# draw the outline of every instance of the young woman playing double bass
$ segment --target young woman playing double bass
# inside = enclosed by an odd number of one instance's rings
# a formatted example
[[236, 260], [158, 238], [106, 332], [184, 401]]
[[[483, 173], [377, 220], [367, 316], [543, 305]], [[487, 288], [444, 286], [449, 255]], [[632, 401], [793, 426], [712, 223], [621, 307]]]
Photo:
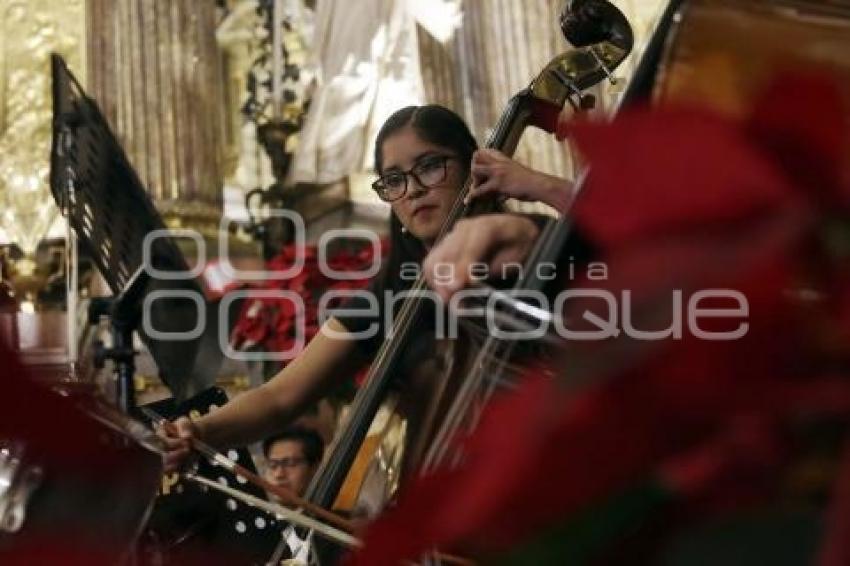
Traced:
[[[433, 245], [450, 210], [471, 171], [472, 158], [477, 149], [477, 143], [462, 119], [448, 109], [434, 105], [404, 108], [391, 116], [380, 130], [375, 146], [375, 168], [380, 177], [373, 185], [379, 196], [391, 205], [391, 249], [388, 261], [372, 288], [382, 312], [384, 290], [401, 291], [406, 287], [399, 271], [406, 262], [422, 262]], [[169, 449], [164, 463], [169, 470], [177, 469], [190, 453], [190, 439], [198, 439], [220, 448], [249, 444], [274, 434], [327, 394], [339, 380], [350, 377], [352, 369], [367, 362], [384, 340], [383, 327], [373, 338], [357, 338], [366, 327], [383, 319], [382, 314], [374, 318], [332, 316], [302, 353], [267, 383], [235, 398], [222, 408], [197, 420], [178, 418], [172, 432], [162, 432]], [[500, 159], [495, 153], [477, 154], [479, 192], [497, 188], [504, 193], [527, 199], [551, 198], [559, 190], [568, 191], [569, 185], [554, 186], [557, 180], [529, 170], [523, 170], [513, 162], [501, 164], [503, 172], [513, 172], [508, 177], [494, 174], [493, 160]], [[509, 260], [524, 258], [539, 232], [538, 225], [527, 217], [511, 214], [487, 215], [484, 224], [489, 239], [486, 246], [498, 248], [500, 257]], [[420, 400], [401, 383], [400, 389], [413, 413]], [[468, 233], [473, 220], [462, 220], [455, 233]], [[448, 243], [457, 239], [451, 234]]]

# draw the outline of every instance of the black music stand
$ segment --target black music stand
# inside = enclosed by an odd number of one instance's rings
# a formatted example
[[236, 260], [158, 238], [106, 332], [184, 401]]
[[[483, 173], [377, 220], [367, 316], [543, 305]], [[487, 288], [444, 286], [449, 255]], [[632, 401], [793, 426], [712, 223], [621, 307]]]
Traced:
[[[203, 298], [201, 287], [195, 279], [170, 279], [153, 277], [145, 271], [143, 263], [143, 244], [146, 234], [166, 227], [95, 102], [88, 97], [61, 57], [53, 54], [52, 61], [54, 115], [50, 183], [55, 200], [79, 238], [81, 250], [90, 255], [114, 295], [108, 307], [100, 306], [101, 312], [108, 311], [112, 320], [113, 347], [102, 352], [100, 357], [114, 360], [118, 379], [119, 403], [127, 411], [133, 408], [133, 363], [132, 332], [138, 330], [159, 369], [161, 378], [179, 401], [207, 388], [223, 358], [217, 343], [215, 324], [209, 324], [200, 336], [191, 340], [159, 340], [138, 329], [144, 298], [153, 291], [196, 293]], [[195, 328], [199, 317], [198, 306], [184, 298], [171, 297], [152, 301], [149, 315], [152, 328], [165, 333], [187, 332]], [[172, 238], [156, 238], [152, 246], [151, 262], [158, 271], [189, 272], [188, 264]], [[215, 323], [218, 317], [207, 315], [206, 320]], [[204, 300], [204, 309], [210, 308]]]
[[[145, 544], [156, 554], [160, 555], [165, 565], [178, 565], [189, 561], [183, 557], [208, 553], [227, 558], [227, 564], [265, 564], [280, 540], [281, 522], [267, 512], [244, 504], [225, 495], [195, 484], [178, 476], [167, 476], [163, 484], [168, 486], [157, 498], [147, 527]], [[207, 390], [180, 404], [169, 398], [146, 406], [170, 420], [195, 413], [203, 415], [228, 402], [224, 391], [216, 387]], [[197, 460], [197, 475], [212, 479], [261, 499], [266, 499], [266, 494], [260, 489], [206, 458]], [[254, 461], [246, 448], [228, 450], [226, 455], [251, 471], [256, 472]]]

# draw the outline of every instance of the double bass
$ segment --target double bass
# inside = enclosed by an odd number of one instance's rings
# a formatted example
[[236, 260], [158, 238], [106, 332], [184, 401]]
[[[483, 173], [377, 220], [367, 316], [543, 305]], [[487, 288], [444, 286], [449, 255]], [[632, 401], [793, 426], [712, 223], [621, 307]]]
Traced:
[[[613, 72], [631, 52], [634, 40], [628, 21], [616, 7], [604, 0], [573, 0], [568, 2], [561, 18], [561, 25], [565, 36], [576, 47], [553, 58], [530, 84], [511, 99], [486, 143], [486, 147], [497, 149], [509, 156], [514, 152], [524, 130], [529, 127], [536, 127], [551, 133], [555, 131], [559, 116], [566, 105], [579, 109], [588, 102], [584, 97], [587, 89], [611, 77]], [[355, 461], [376, 414], [386, 398], [399, 367], [401, 356], [409, 345], [415, 325], [422, 315], [424, 294], [428, 286], [421, 274], [397, 314], [393, 326], [393, 335], [380, 348], [361, 388], [352, 404], [349, 417], [331, 448], [331, 452], [309, 488], [306, 498], [313, 504], [331, 509]], [[443, 238], [460, 218], [492, 210], [494, 203], [464, 203], [472, 183], [468, 181], [459, 193], [438, 237]], [[419, 445], [430, 446], [429, 434]]]
[[[669, 99], [672, 94], [690, 91], [691, 80], [707, 70], [706, 76], [734, 79], [720, 84], [720, 94], [731, 95], [733, 103], [743, 90], [733, 81], [752, 85], [756, 76], [763, 78], [766, 70], [776, 69], [776, 62], [802, 59], [804, 66], [847, 47], [846, 4], [834, 3], [818, 6], [816, 2], [785, 0], [747, 2], [694, 0], [678, 11], [680, 2], [670, 1], [658, 23], [624, 101], [645, 97], [655, 88], [657, 98]], [[582, 107], [582, 90], [607, 77], [632, 49], [633, 39], [627, 22], [609, 3], [599, 0], [569, 1], [562, 21], [579, 48], [555, 58], [527, 88], [511, 101], [487, 145], [511, 154], [525, 126], [535, 126], [551, 132], [564, 103]], [[352, 414], [323, 470], [317, 477], [308, 495], [314, 502], [326, 507], [332, 505], [372, 420], [387, 392], [401, 352], [405, 350], [413, 324], [420, 315], [419, 301], [407, 301], [396, 319], [396, 336], [381, 349], [364, 386], [354, 403]], [[477, 404], [476, 395], [459, 394], [445, 426], [430, 445], [425, 467], [444, 464], [451, 456], [445, 449], [450, 438], [461, 427], [474, 425], [474, 414], [466, 400]], [[547, 226], [529, 260], [532, 264], [556, 257], [570, 235], [569, 219]], [[443, 236], [457, 219], [475, 212], [462, 204], [464, 188], [442, 232]], [[462, 388], [487, 391], [486, 372], [477, 371], [474, 379], [466, 380]], [[714, 67], [693, 64], [707, 47], [719, 56]], [[713, 96], [710, 86], [692, 100], [720, 102], [730, 99]], [[526, 278], [516, 286], [532, 290], [542, 282]], [[827, 38], [836, 49], [817, 49], [818, 39]], [[756, 72], [738, 66], [738, 61], [756, 62]], [[757, 30], [768, 50], [753, 40], [752, 30]], [[424, 291], [424, 281], [418, 280], [413, 290]], [[787, 40], [790, 34], [797, 38], [806, 48]], [[655, 85], [659, 66], [662, 80]], [[726, 105], [731, 111], [744, 106]], [[493, 357], [485, 354], [479, 360], [486, 361]]]

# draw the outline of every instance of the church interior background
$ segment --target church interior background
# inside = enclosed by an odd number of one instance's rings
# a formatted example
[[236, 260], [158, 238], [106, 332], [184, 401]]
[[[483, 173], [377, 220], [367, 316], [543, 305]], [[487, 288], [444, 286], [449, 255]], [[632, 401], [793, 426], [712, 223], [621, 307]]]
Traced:
[[[3, 333], [26, 362], [48, 370], [55, 380], [92, 383], [109, 388], [109, 371], [94, 367], [92, 344], [104, 338], [105, 329], [86, 316], [88, 300], [108, 291], [87, 257], [77, 257], [76, 243], [50, 193], [48, 183], [51, 124], [50, 53], [60, 53], [104, 115], [169, 228], [193, 230], [202, 235], [209, 253], [203, 277], [218, 299], [229, 284], [214, 260], [219, 238], [225, 237], [235, 266], [255, 269], [278, 252], [285, 236], [268, 209], [284, 206], [303, 215], [311, 244], [330, 228], [362, 228], [385, 234], [388, 209], [368, 188], [373, 176], [369, 151], [378, 125], [393, 111], [405, 105], [437, 102], [459, 111], [482, 141], [511, 95], [527, 84], [537, 68], [566, 45], [557, 27], [559, 0], [358, 0], [357, 8], [338, 0], [119, 0], [1, 0], [0, 7], [0, 245]], [[574, 174], [569, 148], [538, 132], [529, 132], [517, 152], [518, 159], [542, 170], [570, 177]], [[260, 382], [271, 370], [260, 364], [229, 361], [215, 371], [215, 381], [234, 394]], [[620, 0], [616, 3], [630, 19], [640, 44], [658, 14], [661, 0]], [[142, 402], [167, 395], [150, 356], [140, 356], [135, 386]], [[613, 107], [627, 80], [598, 88], [599, 111]], [[189, 240], [180, 240], [191, 263], [197, 251]], [[628, 77], [628, 62], [617, 74]]]
[[[350, 563], [373, 565], [386, 554], [473, 564], [441, 551], [460, 549], [489, 564], [598, 564], [752, 564], [850, 564], [850, 347], [850, 31], [849, 0], [303, 0], [0, 0], [0, 561], [13, 552], [28, 509], [59, 554], [84, 531], [95, 553], [116, 541], [115, 556], [138, 554], [139, 563], [185, 565], [183, 549], [215, 558], [220, 548], [268, 556], [266, 545], [305, 559], [324, 551], [292, 525], [307, 520], [349, 547], [365, 541]], [[529, 98], [553, 132], [526, 128], [513, 156], [563, 189], [554, 208], [511, 198], [485, 203], [498, 213], [467, 221], [524, 222], [527, 266], [547, 256], [555, 272], [598, 253], [624, 276], [559, 280], [576, 310], [518, 305], [509, 322], [544, 321], [544, 334], [524, 344], [470, 323], [445, 356], [419, 357], [421, 310], [406, 319], [407, 343], [383, 342], [383, 390], [354, 367], [363, 353], [348, 342], [345, 363], [332, 355], [281, 370], [320, 333], [325, 296], [381, 286], [362, 274], [411, 240], [421, 258], [439, 248], [440, 236], [409, 234], [376, 193], [373, 147], [384, 120], [402, 107], [435, 103], [457, 112], [482, 146], [498, 128], [511, 98], [541, 72], [562, 114], [553, 111], [548, 95]], [[720, 327], [725, 316], [746, 331], [727, 341], [680, 333], [697, 295], [721, 288], [753, 309], [705, 315]], [[309, 464], [347, 472], [326, 502], [284, 496], [258, 474]], [[293, 419], [314, 434], [317, 456], [272, 458], [258, 440]], [[583, 291], [599, 289], [623, 301], [606, 301], [609, 334], [586, 341], [555, 335], [560, 321], [596, 324]], [[421, 194], [436, 197], [454, 156], [417, 151], [397, 190], [414, 171]], [[566, 43], [574, 5], [603, 10], [583, 47]], [[428, 447], [393, 387], [405, 390], [432, 420], [445, 418]], [[257, 470], [259, 481], [221, 469], [201, 438]], [[442, 398], [427, 399], [400, 368], [402, 353], [419, 366]], [[206, 470], [168, 468], [168, 458], [181, 449]], [[387, 293], [376, 316], [392, 328], [396, 298]], [[327, 465], [350, 446], [364, 454], [357, 464]], [[443, 178], [422, 183], [423, 156]], [[367, 393], [375, 411], [351, 424]], [[416, 457], [427, 450], [435, 459], [418, 474]], [[498, 299], [510, 296], [488, 282], [478, 286]], [[442, 192], [472, 216], [477, 206]], [[181, 423], [198, 437], [175, 440]], [[457, 369], [463, 388], [447, 376]]]

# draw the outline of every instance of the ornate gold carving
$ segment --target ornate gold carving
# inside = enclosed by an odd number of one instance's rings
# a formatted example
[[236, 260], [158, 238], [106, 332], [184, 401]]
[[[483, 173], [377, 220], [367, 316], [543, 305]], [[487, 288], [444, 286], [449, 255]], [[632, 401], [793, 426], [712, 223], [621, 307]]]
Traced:
[[82, 0], [0, 0], [0, 227], [8, 239], [18, 243], [26, 252], [32, 252], [49, 228], [58, 211], [53, 203], [48, 184], [52, 105], [49, 56], [52, 51], [62, 54], [81, 75], [83, 70], [81, 46], [84, 29], [84, 8]]

